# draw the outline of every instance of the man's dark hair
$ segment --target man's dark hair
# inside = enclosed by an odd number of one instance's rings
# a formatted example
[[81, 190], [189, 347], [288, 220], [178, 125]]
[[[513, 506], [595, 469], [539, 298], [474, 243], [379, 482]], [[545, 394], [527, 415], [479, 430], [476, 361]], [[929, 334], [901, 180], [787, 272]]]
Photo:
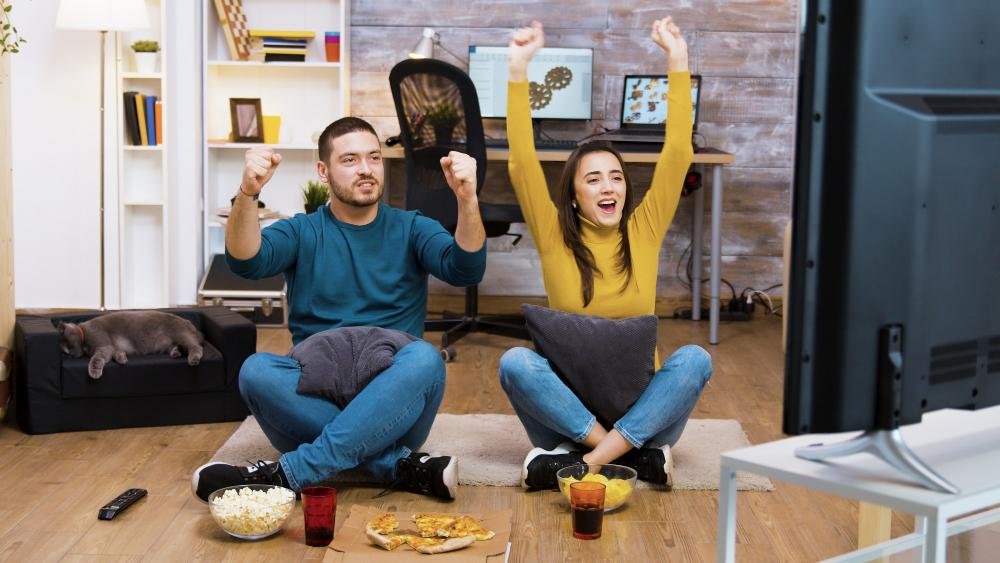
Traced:
[[354, 117], [343, 117], [333, 122], [326, 127], [319, 138], [318, 145], [319, 157], [321, 161], [327, 162], [331, 153], [333, 140], [343, 135], [358, 131], [365, 131], [369, 132], [377, 137], [377, 133], [371, 124], [362, 119]]

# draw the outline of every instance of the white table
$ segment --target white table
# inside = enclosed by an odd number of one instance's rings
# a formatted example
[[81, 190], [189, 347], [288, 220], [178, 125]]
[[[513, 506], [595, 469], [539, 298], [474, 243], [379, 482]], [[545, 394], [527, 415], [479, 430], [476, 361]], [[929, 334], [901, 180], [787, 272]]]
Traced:
[[[818, 463], [796, 458], [793, 453], [796, 448], [820, 442], [827, 443], [848, 439], [859, 433], [853, 433], [799, 436], [728, 452], [721, 456], [720, 491], [717, 548], [717, 562], [735, 561], [736, 487], [736, 471], [744, 471], [767, 476], [805, 487], [914, 514], [917, 525], [914, 533], [832, 559], [836, 561], [865, 561], [922, 546], [925, 558], [935, 562], [944, 561], [947, 536], [1000, 521], [1000, 464], [1000, 406], [978, 411], [943, 410], [926, 414], [922, 423], [901, 428], [902, 437], [913, 452], [961, 490], [955, 495], [932, 491], [917, 485], [884, 462], [868, 454], [857, 454], [840, 458], [833, 462]], [[992, 507], [995, 509], [948, 521], [953, 518]]]

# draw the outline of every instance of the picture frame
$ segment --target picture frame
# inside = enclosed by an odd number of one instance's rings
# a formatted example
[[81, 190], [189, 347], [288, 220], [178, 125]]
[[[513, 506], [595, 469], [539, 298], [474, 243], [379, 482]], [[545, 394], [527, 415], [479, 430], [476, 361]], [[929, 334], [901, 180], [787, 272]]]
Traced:
[[233, 142], [264, 143], [263, 126], [263, 118], [260, 98], [229, 98], [230, 107]]

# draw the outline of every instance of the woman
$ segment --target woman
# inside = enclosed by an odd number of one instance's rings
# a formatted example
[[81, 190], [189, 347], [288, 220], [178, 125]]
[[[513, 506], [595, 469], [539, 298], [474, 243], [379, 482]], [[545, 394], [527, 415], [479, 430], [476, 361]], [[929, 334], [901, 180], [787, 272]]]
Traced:
[[[659, 249], [676, 210], [684, 178], [692, 158], [692, 112], [687, 47], [678, 27], [668, 17], [653, 23], [651, 37], [668, 55], [669, 69], [668, 119], [664, 147], [657, 162], [650, 189], [638, 205], [633, 206], [631, 188], [620, 154], [604, 144], [591, 142], [577, 147], [562, 172], [555, 203], [551, 198], [532, 142], [527, 64], [544, 42], [543, 27], [537, 22], [516, 31], [509, 46], [508, 139], [510, 147], [509, 173], [519, 202], [538, 248], [550, 307], [565, 312], [615, 318], [654, 314]], [[558, 378], [547, 359], [524, 347], [506, 351], [500, 362], [500, 381], [535, 447], [525, 458], [521, 484], [532, 489], [557, 487], [556, 470], [575, 463], [620, 463], [634, 467], [642, 480], [671, 485], [671, 446], [676, 443], [711, 373], [711, 357], [701, 347], [690, 345], [680, 348], [666, 360], [633, 406], [609, 429], [603, 427], [575, 394]]]

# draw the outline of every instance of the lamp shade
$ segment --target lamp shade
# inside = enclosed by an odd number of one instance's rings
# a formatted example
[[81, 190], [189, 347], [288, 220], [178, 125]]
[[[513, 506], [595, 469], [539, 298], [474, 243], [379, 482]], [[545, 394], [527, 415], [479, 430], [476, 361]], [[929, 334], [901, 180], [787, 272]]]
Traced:
[[101, 31], [121, 31], [143, 29], [149, 28], [149, 21], [147, 9], [144, 0], [60, 0], [57, 15], [56, 27], [62, 29], [96, 30]]
[[414, 59], [429, 58], [433, 57], [433, 43], [437, 35], [433, 28], [424, 28], [421, 38], [409, 54], [409, 57]]

